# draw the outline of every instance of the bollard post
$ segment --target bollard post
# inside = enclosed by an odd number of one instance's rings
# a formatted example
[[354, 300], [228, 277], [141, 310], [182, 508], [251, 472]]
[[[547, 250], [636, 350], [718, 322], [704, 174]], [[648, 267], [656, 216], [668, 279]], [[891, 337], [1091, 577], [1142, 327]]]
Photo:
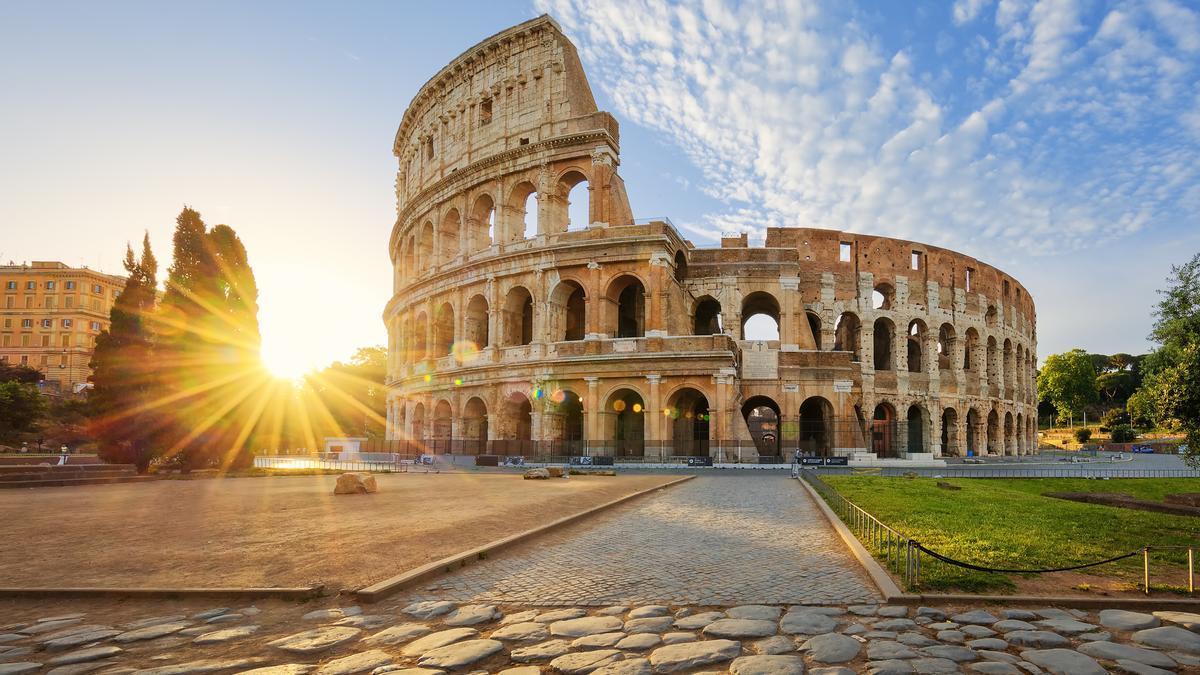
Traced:
[[1146, 596], [1150, 594], [1149, 573], [1149, 547], [1143, 547], [1143, 559], [1144, 587]]
[[1194, 594], [1194, 549], [1189, 546], [1188, 553], [1188, 590], [1189, 594]]

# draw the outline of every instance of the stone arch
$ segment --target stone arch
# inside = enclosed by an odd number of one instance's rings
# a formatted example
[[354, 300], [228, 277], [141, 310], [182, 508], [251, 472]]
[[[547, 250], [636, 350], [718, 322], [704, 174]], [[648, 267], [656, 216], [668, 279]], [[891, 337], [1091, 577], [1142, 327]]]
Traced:
[[674, 256], [674, 266], [673, 273], [674, 277], [677, 282], [682, 282], [686, 280], [688, 276], [688, 268], [687, 257], [683, 250], [678, 250]]
[[815, 350], [822, 350], [822, 343], [821, 330], [822, 324], [820, 316], [815, 312], [807, 310], [804, 314], [808, 324], [809, 329], [813, 337]]
[[457, 208], [451, 208], [443, 216], [438, 238], [439, 256], [439, 263], [444, 264], [452, 262], [458, 255], [460, 250], [461, 222], [461, 217]]
[[895, 327], [890, 318], [880, 317], [875, 320], [873, 328], [874, 367], [877, 371], [894, 369], [894, 361], [892, 351]]
[[488, 437], [488, 412], [486, 403], [480, 396], [473, 396], [467, 400], [464, 406], [461, 418], [459, 436], [462, 440], [464, 452], [471, 454], [486, 454]]
[[[745, 296], [742, 301], [741, 314], [741, 340], [779, 340], [781, 327], [779, 301], [771, 294], [764, 291], [755, 291]], [[766, 320], [758, 321], [752, 320], [760, 316], [765, 317], [772, 322], [772, 327]], [[756, 333], [755, 337], [749, 336]]]
[[[1014, 355], [1013, 344], [1011, 339], [1005, 338], [1002, 347], [1002, 370], [1005, 389], [1009, 391], [1013, 391]], [[1006, 399], [1011, 396], [1005, 396]]]
[[1015, 418], [1015, 446], [1018, 454], [1022, 455], [1027, 453], [1027, 440], [1025, 437], [1025, 432], [1024, 417], [1022, 413], [1018, 412]]
[[983, 422], [978, 409], [974, 407], [970, 407], [967, 412], [966, 421], [966, 442], [965, 446], [968, 452], [974, 455], [980, 455], [986, 453], [986, 448], [985, 439], [981, 438], [983, 427]]
[[502, 336], [501, 346], [517, 346], [531, 344], [533, 335], [533, 303], [532, 296], [528, 289], [523, 286], [516, 285], [509, 289], [506, 295], [502, 310], [501, 332]]
[[546, 232], [579, 231], [587, 229], [590, 221], [591, 191], [588, 176], [579, 168], [570, 168], [563, 172], [558, 179], [550, 222]]
[[993, 305], [989, 305], [986, 310], [984, 315], [985, 325], [990, 328], [994, 328], [997, 324], [998, 312], [997, 308]]
[[451, 442], [453, 430], [453, 409], [451, 403], [445, 399], [441, 399], [434, 405], [433, 416], [432, 434], [430, 443], [432, 454], [452, 454]]
[[989, 385], [995, 384], [998, 381], [1000, 364], [998, 354], [998, 347], [997, 342], [994, 336], [989, 336], [987, 341], [986, 354], [986, 373]]
[[879, 457], [898, 457], [898, 425], [895, 407], [890, 403], [885, 401], [877, 404], [873, 410], [871, 422], [871, 432], [872, 451]]
[[448, 302], [444, 302], [438, 309], [435, 316], [433, 355], [438, 358], [450, 355], [453, 351], [453, 345], [455, 341], [455, 314], [452, 305]]
[[952, 324], [948, 323], [943, 323], [939, 329], [937, 348], [938, 366], [938, 370], [948, 370], [953, 369], [953, 365], [952, 361], [957, 340], [955, 330]]
[[[515, 242], [534, 237], [540, 230], [539, 216], [537, 206], [537, 188], [531, 181], [521, 181], [514, 186], [510, 192], [507, 204], [509, 217], [505, 229], [504, 242]], [[528, 212], [532, 208], [533, 214]]]
[[507, 441], [506, 448], [509, 454], [524, 454], [524, 452], [512, 452], [515, 448], [522, 451], [531, 449], [530, 443], [532, 439], [532, 405], [530, 399], [521, 391], [511, 391], [503, 399], [500, 405], [499, 423], [496, 432], [497, 438]]
[[435, 254], [435, 230], [431, 220], [427, 220], [422, 226], [418, 238], [418, 255], [417, 266], [420, 272], [426, 272], [432, 269], [436, 265]]
[[411, 279], [417, 277], [416, 256], [417, 247], [415, 234], [408, 237], [403, 247], [404, 273], [405, 278]]
[[872, 292], [872, 308], [879, 310], [890, 310], [894, 308], [895, 302], [895, 289], [891, 284], [884, 282], [876, 284]]
[[1000, 423], [1000, 419], [997, 410], [993, 409], [989, 411], [987, 419], [987, 452], [997, 455], [1003, 455]]
[[697, 299], [693, 312], [694, 318], [693, 334], [698, 335], [714, 335], [722, 333], [721, 318], [721, 304], [711, 296], [706, 295]]
[[1003, 454], [1015, 454], [1015, 431], [1013, 413], [1006, 411], [1003, 418], [1004, 422], [1003, 433], [1004, 433], [1003, 450]]
[[495, 202], [490, 194], [484, 193], [476, 198], [471, 209], [471, 215], [469, 220], [470, 226], [468, 233], [468, 249], [472, 254], [488, 249], [496, 240], [496, 233], [495, 229], [496, 213]]
[[569, 389], [559, 389], [550, 395], [546, 411], [543, 415], [543, 423], [546, 427], [544, 437], [559, 445], [550, 454], [565, 456], [576, 456], [582, 454], [584, 447], [584, 412], [582, 399], [577, 393]]
[[861, 324], [857, 315], [851, 312], [843, 312], [835, 323], [835, 339], [833, 351], [847, 351], [853, 353], [853, 361], [857, 362], [861, 361]]
[[671, 425], [672, 454], [676, 456], [708, 456], [710, 435], [709, 420], [709, 403], [705, 394], [696, 388], [684, 386], [678, 389], [669, 396], [667, 406], [662, 412]]
[[965, 333], [964, 345], [963, 368], [964, 371], [974, 371], [979, 369], [979, 364], [976, 363], [979, 340], [979, 335], [977, 330], [973, 327], [969, 327]]
[[[413, 407], [413, 413], [411, 423], [412, 432], [411, 439], [419, 443], [423, 446], [426, 440], [425, 417], [425, 408], [423, 403], [418, 402]], [[421, 450], [424, 451], [424, 446]]]
[[428, 358], [429, 354], [427, 338], [428, 322], [427, 314], [422, 310], [412, 323], [412, 360], [417, 361]]
[[475, 294], [468, 302], [463, 319], [464, 341], [472, 344], [478, 349], [483, 349], [490, 346], [489, 324], [489, 308], [487, 299], [481, 294]]
[[645, 321], [646, 287], [640, 278], [633, 274], [625, 273], [616, 277], [610, 282], [605, 296], [606, 302], [606, 327], [616, 338], [626, 338], [643, 337], [645, 333]]
[[631, 456], [645, 456], [645, 402], [640, 392], [631, 387], [617, 387], [608, 396], [603, 409], [607, 420], [608, 436], [613, 446], [613, 455], [618, 457]]
[[952, 407], [946, 407], [943, 411], [941, 421], [941, 445], [943, 455], [954, 456], [960, 456], [964, 455], [960, 442], [958, 426], [958, 413], [956, 409]]
[[584, 339], [586, 332], [586, 311], [587, 303], [586, 292], [582, 284], [572, 279], [563, 279], [556, 284], [549, 297], [550, 322], [549, 329], [550, 333], [549, 337], [550, 341], [576, 341]]
[[909, 406], [906, 417], [907, 452], [925, 453], [930, 444], [929, 431], [931, 426], [928, 412], [921, 404], [914, 404]]
[[920, 319], [913, 319], [909, 324], [907, 332], [907, 349], [908, 371], [916, 373], [923, 372], [924, 360], [924, 347], [928, 336], [926, 324]]
[[774, 400], [766, 396], [752, 396], [742, 404], [741, 412], [759, 456], [766, 457], [776, 457], [781, 455], [780, 421], [782, 416], [780, 407]]
[[831, 456], [834, 440], [834, 410], [832, 404], [825, 398], [818, 396], [814, 396], [806, 399], [799, 408], [798, 439], [798, 448], [804, 455], [823, 456]]

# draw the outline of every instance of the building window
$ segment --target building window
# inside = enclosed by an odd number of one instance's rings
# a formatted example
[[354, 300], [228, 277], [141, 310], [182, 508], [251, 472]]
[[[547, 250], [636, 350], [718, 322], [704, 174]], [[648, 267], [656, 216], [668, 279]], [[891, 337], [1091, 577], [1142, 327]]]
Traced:
[[921, 253], [918, 251], [912, 251], [911, 256], [911, 270], [919, 270], [920, 268]]
[[33, 320], [31, 319], [23, 319], [22, 322], [22, 327], [25, 328], [32, 328], [33, 324]]
[[847, 242], [841, 242], [839, 248], [839, 258], [840, 262], [850, 262], [852, 253], [851, 243]]
[[[11, 335], [7, 334], [2, 336], [2, 346], [6, 347], [10, 346], [11, 339]], [[6, 361], [6, 357], [5, 358]]]
[[34, 281], [27, 281], [26, 284], [26, 290], [35, 290], [36, 288], [36, 282]]
[[4, 321], [4, 328], [11, 328], [12, 324], [12, 319], [10, 318], [5, 318]]
[[973, 268], [966, 268], [965, 283], [966, 291], [970, 293], [972, 286]]
[[90, 329], [93, 331], [99, 331], [101, 330], [101, 326], [100, 322], [96, 321], [94, 321], [90, 323]]
[[21, 358], [21, 364], [24, 365], [28, 365], [28, 355], [22, 355]]
[[73, 323], [71, 319], [63, 319], [62, 322], [62, 327], [65, 328], [71, 328]]
[[11, 296], [6, 296], [6, 308], [11, 310], [14, 306], [15, 297]]
[[493, 115], [492, 108], [492, 99], [485, 99], [480, 105], [480, 126], [487, 125], [491, 123]]
[[33, 309], [33, 300], [34, 300], [33, 296], [25, 296], [25, 309]]
[[74, 296], [66, 296], [64, 303], [65, 308], [74, 308]]
[[50, 340], [51, 336], [47, 334], [43, 334], [41, 337], [41, 347], [50, 347]]
[[30, 334], [23, 334], [21, 337], [21, 347], [28, 347], [30, 344]]
[[53, 328], [53, 323], [52, 319], [43, 319], [41, 322], [41, 327], [47, 329]]
[[94, 285], [93, 286], [93, 293], [97, 294], [101, 294], [102, 292], [102, 286], [98, 284]]
[[56, 286], [56, 282], [54, 281], [49, 281], [45, 282], [45, 288], [48, 290], [55, 290]]
[[9, 290], [15, 290], [17, 287], [17, 282], [13, 281], [8, 281], [5, 287]]
[[427, 159], [432, 159], [434, 156], [434, 145], [432, 136], [425, 141], [425, 154]]
[[62, 347], [70, 347], [70, 334], [62, 334], [60, 341]]
[[44, 308], [52, 309], [56, 307], [56, 296], [44, 296]]
[[67, 281], [66, 280], [65, 285], [66, 290], [75, 290], [76, 286], [76, 282], [74, 281]]

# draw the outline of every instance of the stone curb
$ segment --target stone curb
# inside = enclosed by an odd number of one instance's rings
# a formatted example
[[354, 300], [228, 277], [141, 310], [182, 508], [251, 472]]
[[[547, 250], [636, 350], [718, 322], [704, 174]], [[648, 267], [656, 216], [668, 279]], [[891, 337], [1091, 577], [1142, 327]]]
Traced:
[[414, 584], [440, 575], [455, 568], [463, 567], [471, 561], [481, 559], [492, 553], [550, 532], [562, 526], [624, 503], [630, 500], [694, 479], [696, 475], [688, 475], [669, 482], [633, 493], [541, 526], [499, 539], [469, 550], [451, 555], [352, 592], [356, 600], [367, 603], [376, 602]]
[[220, 597], [269, 598], [301, 600], [319, 597], [324, 591], [323, 585], [304, 587], [247, 587], [201, 588], [83, 587], [0, 587], [0, 597], [67, 598], [108, 597], [161, 598], [171, 599], [182, 598], [216, 598]]
[[884, 570], [840, 519], [828, 506], [816, 491], [803, 479], [797, 477], [796, 481], [800, 484], [825, 517], [866, 572], [886, 602], [891, 602], [893, 599], [904, 595], [901, 590], [888, 573]]

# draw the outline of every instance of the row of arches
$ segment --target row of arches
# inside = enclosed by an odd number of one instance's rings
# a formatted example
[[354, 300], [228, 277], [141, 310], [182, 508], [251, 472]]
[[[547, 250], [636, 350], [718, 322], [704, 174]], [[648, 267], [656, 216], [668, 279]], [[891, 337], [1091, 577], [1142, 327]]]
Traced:
[[617, 338], [644, 337], [646, 328], [646, 289], [640, 278], [627, 274], [618, 276], [610, 282], [604, 296], [591, 303], [583, 284], [573, 279], [563, 279], [551, 289], [544, 302], [538, 303], [529, 289], [521, 284], [510, 287], [494, 308], [484, 293], [471, 294], [459, 318], [454, 302], [444, 301], [430, 309], [419, 310], [411, 317], [393, 321], [390, 339], [391, 353], [400, 355], [399, 364], [453, 355], [461, 357], [492, 346], [509, 347], [528, 345], [535, 341], [552, 342], [584, 340], [587, 332], [589, 312], [602, 313], [598, 331]]
[[508, 244], [545, 235], [585, 229], [589, 222], [591, 199], [590, 181], [584, 169], [573, 167], [544, 182], [551, 186], [540, 192], [532, 180], [522, 180], [512, 186], [498, 202], [496, 194], [488, 192], [477, 194], [466, 201], [418, 222], [401, 242], [396, 260], [397, 282], [403, 283], [437, 267], [488, 250], [495, 244]]

